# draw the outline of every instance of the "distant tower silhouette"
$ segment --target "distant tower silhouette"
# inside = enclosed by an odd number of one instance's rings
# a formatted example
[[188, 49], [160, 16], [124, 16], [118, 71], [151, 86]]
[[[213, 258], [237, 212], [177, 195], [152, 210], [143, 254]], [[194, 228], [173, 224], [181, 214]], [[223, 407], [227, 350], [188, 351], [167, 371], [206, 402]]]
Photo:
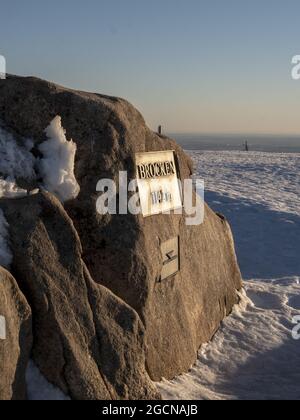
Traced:
[[245, 151], [248, 152], [249, 152], [249, 148], [248, 141], [246, 141], [245, 144]]
[[163, 126], [159, 125], [158, 130], [158, 134], [161, 135], [162, 135], [162, 127]]

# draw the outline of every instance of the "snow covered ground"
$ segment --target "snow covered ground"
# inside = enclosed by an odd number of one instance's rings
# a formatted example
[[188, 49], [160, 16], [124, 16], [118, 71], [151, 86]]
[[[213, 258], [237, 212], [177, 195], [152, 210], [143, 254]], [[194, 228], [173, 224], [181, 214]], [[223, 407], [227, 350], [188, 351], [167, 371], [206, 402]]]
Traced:
[[196, 364], [188, 374], [179, 377], [172, 381], [164, 381], [158, 385], [165, 399], [300, 399], [300, 351], [299, 328], [295, 323], [300, 321], [300, 154], [292, 154], [228, 152], [191, 152], [197, 168], [197, 176], [206, 180], [206, 200], [215, 210], [224, 214], [231, 224], [234, 233], [239, 261], [245, 282], [245, 293], [232, 315], [225, 320], [212, 342], [202, 347]]
[[26, 373], [27, 392], [29, 400], [38, 401], [49, 401], [47, 400], [55, 401], [59, 401], [70, 400], [70, 398], [63, 394], [63, 392], [49, 383], [41, 373], [38, 368], [32, 360], [30, 360]]

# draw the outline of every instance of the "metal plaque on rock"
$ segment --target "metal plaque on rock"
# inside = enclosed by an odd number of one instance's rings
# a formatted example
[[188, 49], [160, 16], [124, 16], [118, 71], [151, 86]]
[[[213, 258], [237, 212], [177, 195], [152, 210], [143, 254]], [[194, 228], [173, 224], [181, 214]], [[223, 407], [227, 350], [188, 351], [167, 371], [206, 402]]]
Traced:
[[161, 244], [161, 250], [163, 258], [163, 266], [161, 276], [161, 280], [164, 280], [174, 275], [180, 271], [180, 257], [179, 236], [169, 240]]
[[159, 152], [154, 152], [140, 153], [136, 154], [137, 180], [142, 212], [144, 217], [163, 213], [182, 208], [182, 200], [181, 191], [177, 174], [177, 170], [174, 151], [163, 151]]

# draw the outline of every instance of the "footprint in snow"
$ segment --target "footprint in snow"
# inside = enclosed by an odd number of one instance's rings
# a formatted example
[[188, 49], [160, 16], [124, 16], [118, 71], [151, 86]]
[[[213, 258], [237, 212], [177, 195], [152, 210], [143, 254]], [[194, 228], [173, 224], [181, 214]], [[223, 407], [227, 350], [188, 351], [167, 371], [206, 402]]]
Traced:
[[282, 309], [282, 302], [280, 297], [274, 294], [268, 292], [264, 292], [248, 290], [247, 293], [248, 296], [257, 308], [259, 308], [267, 310], [273, 310]]
[[294, 309], [300, 311], [300, 296], [298, 295], [292, 295], [291, 297], [290, 295], [288, 302], [288, 306], [289, 306]]

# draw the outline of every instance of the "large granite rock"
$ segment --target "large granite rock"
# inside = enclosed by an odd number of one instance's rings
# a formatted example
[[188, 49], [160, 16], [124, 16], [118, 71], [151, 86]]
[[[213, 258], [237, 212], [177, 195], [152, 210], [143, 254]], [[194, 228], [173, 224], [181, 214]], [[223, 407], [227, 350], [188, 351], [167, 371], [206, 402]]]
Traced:
[[[75, 173], [81, 189], [78, 199], [66, 204], [66, 209], [73, 220], [83, 245], [83, 258], [94, 280], [106, 286], [138, 312], [146, 328], [147, 350], [147, 367], [152, 379], [159, 380], [162, 376], [170, 378], [187, 370], [194, 363], [199, 347], [213, 336], [225, 315], [230, 313], [232, 306], [238, 301], [236, 290], [242, 288], [241, 277], [235, 255], [231, 232], [226, 222], [207, 207], [204, 222], [201, 226], [185, 226], [185, 215], [162, 215], [145, 218], [131, 215], [100, 216], [96, 211], [96, 185], [99, 179], [106, 178], [117, 180], [119, 171], [128, 171], [129, 180], [136, 177], [135, 153], [140, 152], [166, 150], [175, 150], [182, 180], [192, 175], [192, 161], [173, 140], [154, 134], [148, 129], [140, 113], [126, 101], [96, 94], [72, 91], [34, 78], [8, 77], [7, 81], [0, 81], [0, 119], [5, 126], [17, 134], [33, 138], [36, 144], [44, 140], [44, 129], [56, 115], [60, 115], [68, 138], [73, 138], [77, 145], [77, 150]], [[163, 282], [157, 282], [163, 265], [160, 243], [176, 236], [180, 236], [181, 260], [181, 270], [175, 277]]]
[[0, 267], [0, 400], [22, 400], [26, 399], [26, 393], [25, 374], [27, 365], [29, 360], [32, 343], [31, 314], [30, 308], [24, 296], [19, 289], [15, 279], [4, 268]]
[[0, 205], [10, 226], [10, 240], [14, 258], [12, 268], [20, 286], [29, 301], [33, 314], [33, 359], [47, 380], [58, 387], [73, 399], [86, 400], [113, 399], [151, 399], [159, 397], [145, 370], [144, 330], [137, 313], [103, 286], [96, 284], [92, 279], [81, 258], [81, 244], [73, 224], [56, 198], [49, 193], [41, 193], [16, 200], [0, 200]]

